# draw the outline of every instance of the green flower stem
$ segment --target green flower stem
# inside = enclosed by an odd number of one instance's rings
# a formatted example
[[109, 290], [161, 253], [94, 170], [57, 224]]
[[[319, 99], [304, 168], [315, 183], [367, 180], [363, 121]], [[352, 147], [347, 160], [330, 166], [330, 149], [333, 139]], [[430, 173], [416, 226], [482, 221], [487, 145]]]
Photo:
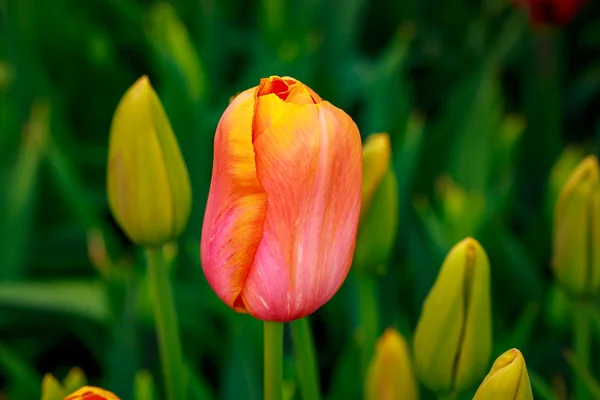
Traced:
[[[590, 320], [587, 311], [587, 306], [585, 302], [582, 300], [575, 302], [573, 319], [574, 325], [574, 349], [578, 364], [587, 370], [589, 370], [591, 345], [590, 338]], [[589, 393], [584, 380], [581, 376], [577, 376], [575, 391], [575, 398], [578, 400], [589, 400]]]
[[362, 376], [365, 376], [369, 362], [374, 352], [374, 348], [378, 337], [379, 327], [378, 304], [376, 296], [376, 281], [374, 277], [366, 275], [358, 275], [359, 298], [360, 304], [359, 308], [360, 316], [360, 335], [362, 344], [361, 361], [361, 366]]
[[458, 398], [458, 393], [454, 392], [450, 392], [452, 393], [448, 393], [441, 395], [439, 395], [438, 399], [441, 400], [454, 400]]
[[266, 321], [264, 323], [264, 400], [282, 400], [283, 396], [283, 323]]
[[147, 259], [151, 290], [152, 294], [156, 326], [158, 334], [159, 346], [163, 372], [166, 384], [167, 398], [171, 400], [183, 400], [187, 399], [185, 387], [185, 371], [184, 367], [176, 313], [167, 268], [161, 247], [156, 248], [146, 248], [145, 252]]
[[292, 337], [295, 349], [295, 356], [298, 376], [300, 383], [300, 389], [303, 400], [318, 400], [321, 398], [320, 391], [320, 386], [317, 362], [316, 361], [315, 347], [308, 317], [297, 320], [291, 322], [292, 333]]

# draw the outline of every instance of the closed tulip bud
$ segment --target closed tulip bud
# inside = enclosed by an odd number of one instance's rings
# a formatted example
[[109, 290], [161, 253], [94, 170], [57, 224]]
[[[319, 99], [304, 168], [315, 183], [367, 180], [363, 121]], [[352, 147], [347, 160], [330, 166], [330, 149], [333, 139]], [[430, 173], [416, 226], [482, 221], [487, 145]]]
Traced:
[[444, 394], [461, 391], [476, 383], [485, 372], [491, 355], [490, 269], [487, 255], [479, 243], [473, 238], [467, 238], [455, 245], [448, 254], [440, 270], [437, 278], [424, 303], [420, 318], [417, 325], [414, 340], [415, 365], [418, 377], [431, 390]]
[[106, 390], [96, 387], [88, 386], [84, 386], [73, 393], [64, 398], [64, 400], [120, 400], [116, 395]]
[[143, 76], [125, 93], [118, 106], [114, 115], [110, 132], [107, 184], [108, 198], [111, 209], [116, 221], [132, 241], [140, 245], [149, 247], [161, 245], [178, 237], [183, 230], [189, 217], [191, 204], [191, 189], [187, 170], [174, 134], [159, 98], [154, 91], [147, 77]]
[[474, 400], [503, 400], [507, 399], [520, 400], [533, 400], [532, 391], [525, 362], [520, 351], [515, 348], [504, 353], [496, 359], [489, 373], [479, 387], [473, 399]]
[[236, 97], [223, 114], [217, 128], [211, 185], [204, 219], [201, 243], [201, 261], [206, 278], [217, 295], [230, 307], [240, 312], [248, 312], [258, 319], [283, 322], [304, 317], [312, 313], [329, 300], [339, 288], [347, 275], [352, 259], [360, 210], [362, 158], [360, 136], [356, 125], [346, 113], [323, 100], [312, 90], [293, 78], [270, 77], [261, 81], [259, 86], [246, 90]]
[[398, 187], [395, 173], [390, 167], [390, 139], [386, 133], [369, 135], [363, 147], [363, 188], [360, 221], [354, 260], [355, 266], [362, 272], [373, 272], [385, 265], [393, 246], [396, 235], [398, 216]]
[[418, 386], [412, 369], [410, 353], [407, 343], [401, 335], [394, 329], [387, 329], [377, 342], [374, 356], [369, 365], [365, 390], [365, 400], [418, 400]]
[[556, 204], [554, 216], [554, 237], [553, 260], [552, 264], [556, 279], [569, 293], [581, 296], [586, 296], [597, 292], [600, 287], [600, 185], [598, 161], [595, 156], [589, 156], [582, 161], [572, 174], [563, 188]]
[[51, 374], [45, 374], [42, 380], [41, 400], [62, 400], [64, 397], [64, 393], [65, 391], [61, 383]]

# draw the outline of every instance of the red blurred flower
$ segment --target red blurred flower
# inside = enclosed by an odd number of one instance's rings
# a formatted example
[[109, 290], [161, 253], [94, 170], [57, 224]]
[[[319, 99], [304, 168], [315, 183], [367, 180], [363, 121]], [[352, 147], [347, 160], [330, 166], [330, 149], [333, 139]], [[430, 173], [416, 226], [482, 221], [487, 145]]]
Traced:
[[534, 24], [545, 25], [564, 25], [570, 22], [585, 2], [585, 0], [513, 0], [513, 3], [518, 6], [527, 9], [531, 19]]

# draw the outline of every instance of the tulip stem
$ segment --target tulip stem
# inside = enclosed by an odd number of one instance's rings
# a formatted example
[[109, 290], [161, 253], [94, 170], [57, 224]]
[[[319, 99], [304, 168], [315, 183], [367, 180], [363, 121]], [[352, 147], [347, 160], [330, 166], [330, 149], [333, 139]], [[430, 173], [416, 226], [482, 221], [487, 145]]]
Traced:
[[[589, 316], [587, 313], [587, 307], [584, 300], [580, 300], [575, 303], [573, 319], [574, 317], [574, 349], [576, 357], [580, 365], [587, 370], [589, 369], [590, 361], [590, 352], [591, 348], [590, 337], [590, 331]], [[585, 381], [582, 376], [577, 376], [575, 391], [575, 398], [578, 400], [587, 400], [589, 395]]]
[[158, 337], [161, 360], [168, 400], [179, 400], [187, 398], [186, 394], [182, 353], [177, 318], [166, 264], [164, 258], [162, 247], [145, 249], [148, 266], [148, 270], [153, 301], [155, 320]]
[[457, 399], [458, 395], [458, 393], [456, 392], [450, 392], [452, 393], [447, 393], [439, 396], [439, 400], [453, 400]]
[[266, 321], [264, 323], [264, 400], [282, 400], [283, 396], [283, 323]]
[[360, 329], [362, 346], [361, 363], [361, 369], [363, 377], [365, 376], [368, 364], [374, 352], [374, 348], [378, 337], [379, 323], [378, 308], [378, 304], [376, 296], [376, 281], [372, 276], [365, 275], [358, 276], [360, 311]]
[[320, 387], [318, 369], [316, 359], [314, 342], [308, 317], [300, 319], [291, 322], [292, 333], [292, 337], [295, 349], [296, 367], [299, 379], [301, 393], [304, 400], [318, 400], [321, 398], [320, 391]]

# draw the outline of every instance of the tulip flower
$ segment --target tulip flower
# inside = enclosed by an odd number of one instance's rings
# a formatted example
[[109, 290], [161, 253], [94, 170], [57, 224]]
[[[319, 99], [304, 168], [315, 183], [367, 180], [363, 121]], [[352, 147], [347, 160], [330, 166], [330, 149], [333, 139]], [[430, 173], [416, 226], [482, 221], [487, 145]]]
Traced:
[[363, 147], [363, 184], [361, 212], [354, 262], [360, 272], [371, 272], [383, 268], [393, 247], [396, 236], [398, 217], [398, 190], [396, 176], [390, 165], [391, 152], [389, 136], [385, 133], [369, 135]]
[[586, 0], [513, 0], [513, 3], [517, 6], [522, 7], [528, 10], [532, 22], [539, 25], [564, 25], [570, 22], [584, 4]]
[[360, 210], [362, 157], [360, 136], [356, 125], [346, 113], [323, 100], [311, 89], [293, 78], [270, 77], [261, 80], [260, 84], [239, 94], [231, 103], [222, 116], [216, 131], [212, 180], [204, 219], [201, 243], [201, 257], [204, 273], [210, 285], [219, 297], [233, 310], [249, 313], [260, 320], [284, 322], [304, 317], [312, 313], [329, 300], [339, 288], [347, 275], [352, 259]]
[[119, 398], [114, 394], [101, 388], [89, 386], [84, 386], [65, 398], [64, 400], [119, 400]]
[[188, 220], [191, 208], [191, 192], [188, 173], [174, 134], [159, 98], [154, 91], [147, 77], [143, 76], [125, 93], [114, 114], [110, 131], [107, 179], [107, 188], [109, 204], [116, 221], [132, 241], [140, 245], [149, 247], [158, 246], [175, 239], [183, 230]]
[[496, 359], [489, 373], [479, 387], [473, 399], [474, 400], [503, 400], [507, 399], [520, 400], [533, 400], [532, 391], [525, 362], [520, 351], [516, 349], [511, 349]]
[[589, 156], [582, 161], [572, 174], [562, 190], [555, 207], [554, 220], [554, 251], [552, 265], [557, 281], [572, 294], [583, 296], [597, 293], [600, 288], [600, 172], [597, 157]]
[[484, 373], [490, 359], [492, 342], [491, 331], [490, 287], [490, 270], [488, 257], [479, 243], [474, 238], [467, 238], [455, 245], [448, 254], [440, 270], [437, 278], [424, 303], [420, 318], [417, 325], [414, 340], [414, 349], [415, 365], [418, 377], [428, 388], [442, 394], [458, 393], [476, 383]]
[[367, 374], [367, 378], [365, 396], [365, 400], [414, 400], [418, 399], [418, 386], [412, 369], [410, 353], [407, 343], [401, 335], [394, 329], [387, 329], [377, 342], [374, 356], [370, 363]]

